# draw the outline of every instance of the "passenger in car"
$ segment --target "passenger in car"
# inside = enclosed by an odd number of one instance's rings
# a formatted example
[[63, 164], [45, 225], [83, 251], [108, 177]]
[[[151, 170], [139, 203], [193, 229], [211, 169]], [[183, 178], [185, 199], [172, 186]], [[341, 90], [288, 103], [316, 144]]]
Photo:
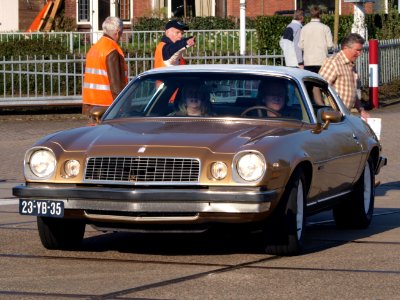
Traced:
[[181, 96], [178, 100], [177, 107], [177, 111], [173, 112], [170, 116], [213, 116], [214, 114], [211, 109], [210, 94], [204, 86], [197, 84], [193, 83], [193, 84], [188, 85], [183, 88]]

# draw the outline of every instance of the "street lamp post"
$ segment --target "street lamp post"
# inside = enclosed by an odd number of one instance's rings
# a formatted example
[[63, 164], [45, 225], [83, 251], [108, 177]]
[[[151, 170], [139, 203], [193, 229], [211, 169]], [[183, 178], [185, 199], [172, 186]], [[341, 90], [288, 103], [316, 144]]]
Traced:
[[335, 7], [334, 24], [334, 43], [336, 47], [338, 44], [338, 37], [339, 19], [339, 0], [335, 0]]
[[244, 56], [246, 52], [246, 34], [245, 30], [246, 26], [246, 17], [245, 19], [246, 13], [246, 0], [240, 0], [240, 52], [241, 58], [240, 60], [242, 64], [244, 61]]

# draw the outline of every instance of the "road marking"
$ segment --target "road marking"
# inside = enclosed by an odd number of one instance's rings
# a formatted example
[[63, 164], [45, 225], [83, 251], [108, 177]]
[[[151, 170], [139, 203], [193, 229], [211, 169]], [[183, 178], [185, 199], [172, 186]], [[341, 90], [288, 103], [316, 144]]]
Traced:
[[9, 205], [18, 204], [18, 200], [20, 199], [12, 198], [3, 198], [1, 199], [0, 200], [0, 206], [5, 205]]

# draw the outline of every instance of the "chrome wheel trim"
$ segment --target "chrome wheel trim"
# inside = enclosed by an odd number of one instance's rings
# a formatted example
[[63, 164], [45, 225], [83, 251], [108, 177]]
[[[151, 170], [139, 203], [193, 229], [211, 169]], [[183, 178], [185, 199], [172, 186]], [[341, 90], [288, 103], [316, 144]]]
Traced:
[[370, 166], [368, 162], [367, 163], [364, 170], [364, 193], [363, 191], [364, 206], [365, 214], [369, 214], [368, 213], [370, 207], [371, 199], [372, 188], [371, 175]]
[[303, 184], [301, 180], [299, 180], [299, 182], [297, 190], [297, 210], [296, 215], [297, 235], [297, 239], [300, 240], [302, 235], [303, 228], [304, 210], [304, 199]]

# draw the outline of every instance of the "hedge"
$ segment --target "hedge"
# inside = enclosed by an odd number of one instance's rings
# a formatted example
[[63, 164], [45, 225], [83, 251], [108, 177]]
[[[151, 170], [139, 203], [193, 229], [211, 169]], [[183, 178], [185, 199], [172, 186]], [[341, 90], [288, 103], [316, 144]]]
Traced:
[[[4, 57], [7, 59], [13, 56], [15, 57], [35, 54], [48, 56], [53, 55], [67, 55], [68, 51], [60, 40], [54, 39], [50, 40], [48, 36], [44, 35], [36, 38], [10, 42], [0, 42], [0, 58]], [[258, 41], [256, 50], [263, 52], [267, 51], [269, 52], [280, 51], [279, 44], [279, 38], [284, 29], [291, 21], [292, 17], [276, 15], [278, 16], [260, 16], [252, 19], [247, 17], [246, 22], [246, 29], [256, 29]], [[400, 38], [400, 18], [397, 11], [390, 10], [388, 14], [384, 15], [377, 14], [371, 15], [366, 15], [365, 22], [368, 29], [368, 38], [385, 39], [391, 39]], [[211, 17], [195, 17], [182, 20], [189, 25], [190, 29], [203, 30], [226, 29], [239, 29], [240, 25], [240, 19], [231, 17], [229, 18]], [[132, 24], [132, 30], [141, 31], [146, 31], [163, 30], [165, 25], [168, 20], [155, 18], [138, 18]], [[353, 16], [339, 16], [339, 22], [338, 41], [340, 42], [344, 36], [351, 32], [353, 20]], [[334, 15], [322, 15], [321, 20], [331, 28], [332, 34], [334, 31]], [[138, 49], [123, 49], [133, 54], [142, 50]], [[309, 17], [305, 19], [305, 23], [309, 22]], [[147, 49], [149, 53], [154, 49]]]

